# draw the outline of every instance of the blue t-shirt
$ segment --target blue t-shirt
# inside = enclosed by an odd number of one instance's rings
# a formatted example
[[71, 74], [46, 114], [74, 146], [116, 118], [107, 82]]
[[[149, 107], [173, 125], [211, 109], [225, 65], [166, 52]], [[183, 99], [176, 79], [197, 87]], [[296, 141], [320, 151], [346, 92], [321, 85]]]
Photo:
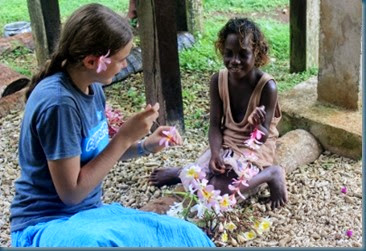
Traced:
[[90, 87], [90, 96], [83, 93], [73, 84], [65, 73], [60, 72], [42, 80], [35, 88], [27, 101], [21, 128], [19, 143], [19, 161], [21, 169], [21, 176], [15, 183], [15, 196], [11, 206], [11, 231], [17, 231], [36, 224], [65, 216], [69, 216], [79, 211], [100, 206], [102, 192], [101, 183], [80, 203], [76, 205], [65, 205], [60, 199], [56, 191], [49, 172], [47, 161], [80, 156], [82, 166], [101, 152], [109, 142], [107, 121], [105, 114], [105, 98], [101, 84], [93, 83]]

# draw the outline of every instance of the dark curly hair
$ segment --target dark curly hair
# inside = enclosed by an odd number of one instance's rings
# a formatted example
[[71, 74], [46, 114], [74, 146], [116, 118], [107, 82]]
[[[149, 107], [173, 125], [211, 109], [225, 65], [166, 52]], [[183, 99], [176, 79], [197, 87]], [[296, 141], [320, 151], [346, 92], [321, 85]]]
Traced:
[[216, 53], [220, 53], [221, 57], [224, 53], [225, 41], [229, 34], [236, 34], [239, 36], [240, 44], [243, 48], [244, 38], [251, 35], [251, 41], [254, 54], [255, 58], [255, 67], [259, 67], [263, 66], [268, 63], [269, 59], [268, 53], [269, 47], [267, 42], [263, 34], [260, 30], [258, 26], [252, 21], [246, 18], [231, 18], [225, 25], [218, 33], [218, 38], [215, 44]]

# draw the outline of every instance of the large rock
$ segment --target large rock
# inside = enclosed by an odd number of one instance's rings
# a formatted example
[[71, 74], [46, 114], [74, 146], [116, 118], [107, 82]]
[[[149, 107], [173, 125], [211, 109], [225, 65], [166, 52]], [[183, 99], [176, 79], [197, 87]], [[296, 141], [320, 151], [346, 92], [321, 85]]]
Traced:
[[307, 164], [312, 162], [316, 160], [322, 152], [323, 150], [321, 146], [312, 134], [302, 129], [297, 129], [287, 133], [281, 137], [277, 141], [277, 147], [276, 152], [275, 163], [283, 167], [286, 171], [286, 173], [289, 173], [296, 169], [298, 166]]

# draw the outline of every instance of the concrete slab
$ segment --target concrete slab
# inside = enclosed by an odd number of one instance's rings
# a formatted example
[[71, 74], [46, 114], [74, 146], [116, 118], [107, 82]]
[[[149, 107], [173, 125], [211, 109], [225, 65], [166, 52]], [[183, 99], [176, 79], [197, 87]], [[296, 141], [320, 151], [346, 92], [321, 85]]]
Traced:
[[362, 156], [362, 108], [358, 111], [352, 111], [326, 104], [320, 103], [317, 99], [317, 78], [315, 77], [299, 84], [289, 91], [279, 94], [279, 101], [282, 109], [283, 117], [278, 127], [281, 136], [290, 130], [299, 129], [303, 129], [308, 131], [313, 134], [326, 150], [347, 157], [354, 159], [360, 159]]

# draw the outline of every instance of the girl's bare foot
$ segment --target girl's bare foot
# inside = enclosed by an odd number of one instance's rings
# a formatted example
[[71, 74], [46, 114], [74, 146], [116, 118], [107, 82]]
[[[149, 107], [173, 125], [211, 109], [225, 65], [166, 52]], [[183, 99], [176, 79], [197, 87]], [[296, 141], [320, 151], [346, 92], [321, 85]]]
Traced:
[[273, 168], [271, 173], [272, 179], [268, 183], [268, 184], [270, 191], [271, 208], [274, 209], [283, 206], [287, 203], [288, 199], [287, 189], [284, 170], [281, 167], [277, 166], [273, 166], [269, 168]]
[[153, 170], [152, 174], [150, 175], [149, 180], [150, 184], [159, 187], [166, 185], [173, 185], [177, 184], [181, 182], [179, 176], [181, 169], [181, 168], [174, 167], [171, 167], [167, 168], [161, 168]]

